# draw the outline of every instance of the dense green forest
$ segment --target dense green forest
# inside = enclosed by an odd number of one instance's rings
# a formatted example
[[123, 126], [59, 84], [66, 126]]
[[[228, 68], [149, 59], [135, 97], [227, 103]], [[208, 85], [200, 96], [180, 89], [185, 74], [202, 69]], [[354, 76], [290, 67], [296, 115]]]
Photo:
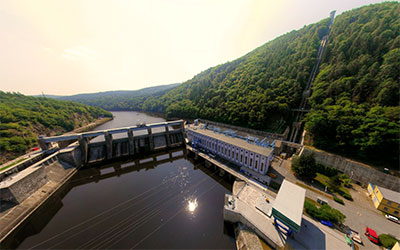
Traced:
[[[400, 40], [400, 2], [387, 2], [362, 7], [344, 13], [336, 17], [331, 30], [328, 43], [319, 72], [313, 84], [312, 92], [309, 102], [310, 113], [304, 117], [305, 127], [312, 137], [314, 146], [333, 152], [389, 166], [398, 166], [399, 158], [400, 111], [399, 104]], [[289, 32], [267, 43], [247, 54], [233, 61], [207, 69], [175, 88], [152, 95], [137, 96], [128, 101], [121, 101], [121, 98], [111, 98], [112, 108], [94, 103], [91, 104], [111, 109], [130, 109], [165, 113], [169, 117], [193, 118], [198, 117], [225, 123], [274, 132], [282, 132], [294, 119], [291, 109], [298, 107], [307, 81], [316, 58], [321, 38], [327, 34], [329, 18], [317, 23], [305, 26], [299, 30]]]
[[166, 93], [161, 97], [149, 97], [137, 107], [143, 110], [161, 112], [165, 112], [167, 116], [192, 118], [199, 117], [230, 124], [266, 130], [274, 130], [274, 132], [283, 132], [290, 120], [291, 108], [297, 107], [315, 60], [320, 40], [326, 34], [329, 18], [318, 23], [306, 26], [298, 31], [293, 31], [281, 36], [238, 59], [209, 69], [197, 75], [192, 79]]
[[73, 95], [71, 96], [51, 96], [49, 97], [61, 100], [73, 101], [93, 106], [96, 106], [108, 110], [117, 111], [130, 110], [137, 109], [138, 104], [143, 102], [146, 96], [161, 96], [169, 90], [179, 85], [179, 83], [174, 83], [176, 84], [163, 85], [152, 87], [145, 88], [137, 90], [129, 91], [110, 91], [94, 93]]
[[313, 136], [313, 142], [316, 147], [347, 155], [354, 155], [360, 158], [372, 161], [393, 163], [393, 166], [398, 166], [399, 154], [400, 113], [399, 100], [400, 66], [400, 3], [383, 3], [348, 11], [337, 17], [332, 28], [326, 53], [318, 75], [313, 85], [313, 90], [309, 101], [311, 105], [311, 111], [306, 118], [306, 128]]
[[112, 114], [97, 107], [93, 107], [69, 101], [63, 101], [40, 97], [33, 97], [27, 96], [17, 93], [8, 93], [0, 91], [0, 161], [3, 161], [19, 153], [23, 153], [32, 146], [37, 144], [37, 138], [39, 134], [52, 135], [69, 131], [92, 122], [101, 117], [112, 117]]

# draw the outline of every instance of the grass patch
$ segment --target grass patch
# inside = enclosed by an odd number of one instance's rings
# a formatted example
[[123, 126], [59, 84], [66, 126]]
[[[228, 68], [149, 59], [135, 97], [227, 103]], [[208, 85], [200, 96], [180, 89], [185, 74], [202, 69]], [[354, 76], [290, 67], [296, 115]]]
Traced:
[[305, 198], [305, 202], [311, 203], [318, 207], [321, 205], [316, 201], [310, 198], [306, 197]]
[[328, 181], [329, 181], [329, 177], [319, 173], [317, 173], [317, 177], [315, 177], [315, 181], [316, 180], [320, 182], [325, 185], [327, 185]]
[[339, 185], [335, 191], [331, 189], [329, 184], [330, 180], [331, 177], [329, 177], [320, 173], [317, 173], [317, 175], [314, 179], [318, 185], [319, 185], [323, 188], [328, 187], [328, 189], [332, 192], [341, 196], [348, 200], [353, 200], [348, 189], [347, 188], [343, 186], [343, 182], [340, 186]]
[[349, 190], [348, 189], [344, 187], [340, 187], [339, 189], [342, 193], [350, 195]]
[[316, 189], [302, 183], [298, 182], [296, 182], [297, 185], [302, 187], [306, 189], [308, 189], [312, 191], [321, 195], [322, 196], [324, 196], [330, 199], [331, 199], [333, 198], [329, 195]]
[[25, 160], [27, 158], [23, 158], [21, 159], [20, 159], [2, 168], [0, 168], [0, 171], [2, 171], [19, 163]]

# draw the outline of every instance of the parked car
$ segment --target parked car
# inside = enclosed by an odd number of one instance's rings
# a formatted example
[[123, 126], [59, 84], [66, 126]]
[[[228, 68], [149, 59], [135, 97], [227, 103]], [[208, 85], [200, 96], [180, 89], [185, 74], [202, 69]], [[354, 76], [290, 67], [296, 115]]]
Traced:
[[330, 221], [320, 220], [320, 222], [324, 225], [331, 227], [333, 227], [333, 225]]
[[362, 245], [363, 245], [363, 243], [360, 236], [358, 232], [353, 230], [349, 228], [348, 233], [348, 234], [352, 239], [354, 241]]
[[317, 202], [322, 205], [327, 204], [328, 204], [328, 202], [320, 197], [317, 197]]
[[377, 244], [379, 244], [379, 239], [377, 233], [372, 229], [368, 227], [366, 227], [365, 235], [367, 236], [369, 240]]
[[399, 224], [400, 224], [400, 220], [398, 218], [391, 215], [386, 214], [385, 216], [387, 219]]

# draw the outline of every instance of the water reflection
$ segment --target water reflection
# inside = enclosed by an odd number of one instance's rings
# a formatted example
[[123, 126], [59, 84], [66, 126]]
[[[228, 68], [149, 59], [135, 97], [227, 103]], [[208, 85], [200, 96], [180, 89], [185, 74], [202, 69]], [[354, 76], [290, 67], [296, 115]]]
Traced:
[[[69, 192], [58, 197], [59, 205], [55, 206], [52, 202], [41, 208], [44, 213], [38, 213], [27, 222], [26, 230], [21, 230], [21, 234], [13, 238], [15, 243], [21, 248], [103, 248], [219, 248], [231, 249], [235, 247], [235, 241], [231, 234], [227, 235], [221, 212], [223, 204], [224, 193], [231, 191], [231, 185], [218, 175], [217, 171], [206, 169], [199, 164], [193, 165], [186, 157], [186, 150], [181, 148], [175, 150], [147, 156], [151, 161], [141, 164], [141, 159], [130, 159], [105, 165], [100, 165], [80, 170], [67, 185]], [[33, 230], [32, 225], [37, 225], [38, 220], [47, 222]], [[188, 211], [181, 214], [179, 210]], [[69, 230], [74, 227], [73, 234]], [[200, 202], [202, 209], [198, 210]]]
[[193, 214], [196, 209], [198, 206], [198, 204], [197, 199], [193, 199], [195, 200], [188, 200], [187, 210]]

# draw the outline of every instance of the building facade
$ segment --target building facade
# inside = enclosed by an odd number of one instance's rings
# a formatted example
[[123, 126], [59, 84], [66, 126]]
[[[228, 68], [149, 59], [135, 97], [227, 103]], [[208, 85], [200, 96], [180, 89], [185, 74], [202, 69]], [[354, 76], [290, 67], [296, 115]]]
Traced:
[[218, 156], [231, 162], [241, 167], [249, 169], [251, 173], [258, 173], [265, 176], [273, 158], [273, 149], [255, 145], [248, 143], [244, 140], [221, 134], [205, 129], [188, 129], [187, 131], [187, 136], [190, 142], [196, 141], [199, 146]]
[[384, 188], [374, 185], [370, 183], [368, 186], [368, 191], [371, 198], [373, 202], [375, 207], [379, 210], [396, 217], [399, 217], [400, 209], [400, 193]]

